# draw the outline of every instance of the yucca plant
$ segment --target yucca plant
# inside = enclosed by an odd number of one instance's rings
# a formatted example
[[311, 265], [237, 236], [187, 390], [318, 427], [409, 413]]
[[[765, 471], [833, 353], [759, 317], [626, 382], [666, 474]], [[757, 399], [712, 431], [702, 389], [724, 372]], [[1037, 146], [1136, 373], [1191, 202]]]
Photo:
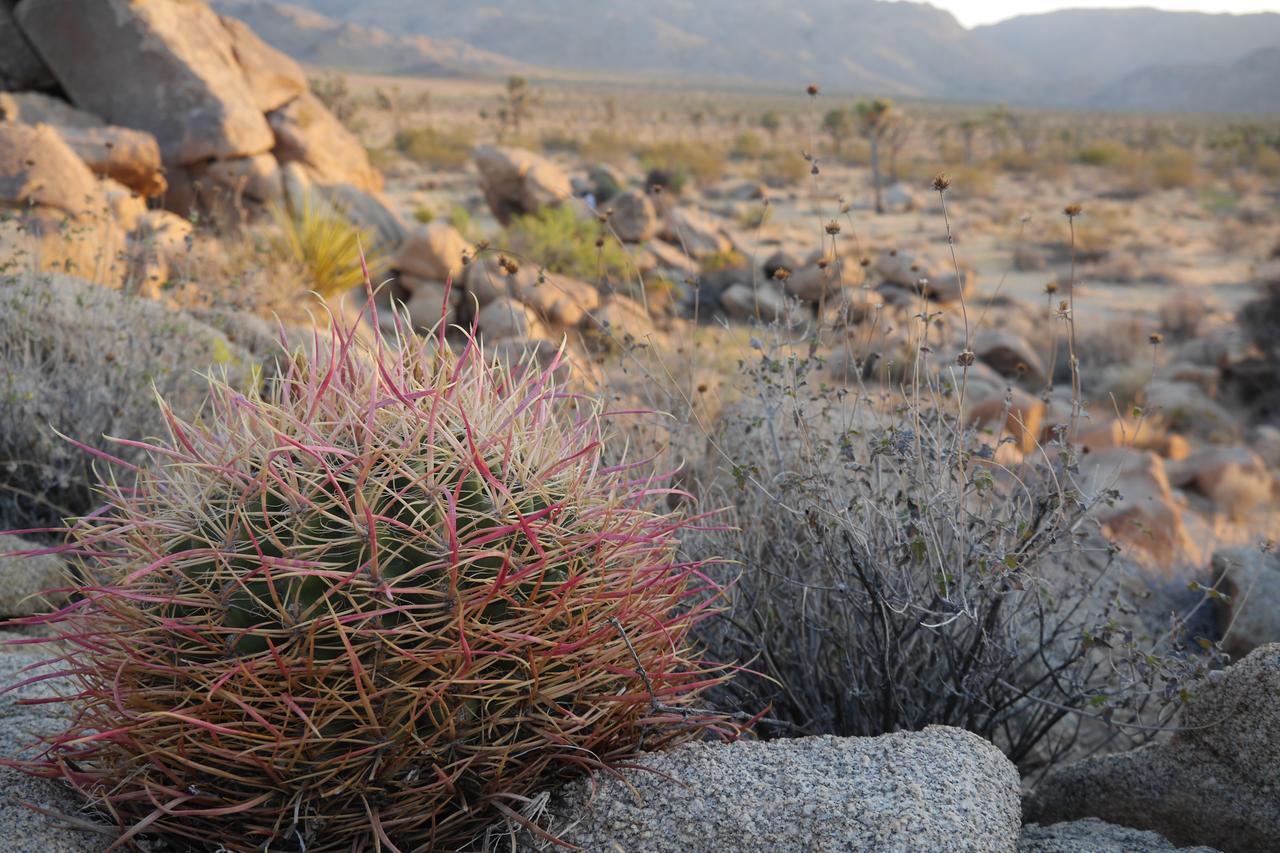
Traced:
[[169, 436], [144, 447], [150, 462], [103, 486], [105, 508], [70, 525], [67, 552], [82, 578], [76, 602], [42, 620], [64, 644], [55, 671], [31, 678], [69, 680], [70, 725], [22, 769], [68, 782], [129, 841], [148, 835], [229, 850], [445, 850], [463, 847], [497, 820], [524, 822], [523, 804], [569, 775], [616, 764], [638, 751], [733, 727], [689, 704], [721, 671], [693, 658], [686, 639], [716, 597], [698, 564], [677, 561], [677, 537], [694, 519], [653, 509], [669, 490], [635, 464], [607, 467], [601, 457], [605, 418], [597, 406], [555, 390], [553, 370], [489, 363], [472, 344], [461, 353], [403, 334], [397, 345], [365, 344], [338, 326], [289, 356], [269, 391], [244, 394], [215, 379], [204, 418], [186, 423], [164, 408]]
[[280, 233], [274, 247], [283, 256], [300, 267], [308, 280], [309, 288], [325, 299], [340, 297], [363, 284], [362, 262], [375, 277], [385, 266], [385, 259], [374, 249], [375, 241], [372, 233], [355, 225], [343, 212], [312, 193], [308, 193], [293, 207], [279, 205], [272, 207], [272, 214]]

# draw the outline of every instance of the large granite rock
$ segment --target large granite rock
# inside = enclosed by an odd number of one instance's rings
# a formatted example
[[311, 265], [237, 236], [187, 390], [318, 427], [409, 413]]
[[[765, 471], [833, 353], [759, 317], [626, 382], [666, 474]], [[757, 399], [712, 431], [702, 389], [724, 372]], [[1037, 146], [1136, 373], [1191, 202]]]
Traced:
[[1017, 769], [993, 745], [972, 734], [953, 728], [931, 727], [919, 732], [900, 732], [872, 738], [814, 737], [766, 742], [742, 741], [727, 745], [699, 742], [639, 758], [634, 768], [573, 783], [551, 800], [552, 830], [565, 842], [593, 851], [623, 850], [653, 853], [761, 853], [786, 850], [858, 851], [1015, 851], [1021, 822]]
[[504, 225], [516, 216], [537, 213], [542, 207], [561, 203], [572, 196], [572, 187], [566, 174], [555, 164], [543, 157], [523, 149], [488, 146], [481, 146], [474, 151], [473, 158], [480, 174], [481, 185], [487, 201], [496, 218]]
[[1280, 644], [1258, 648], [1246, 658], [1195, 687], [1179, 729], [1167, 743], [1155, 743], [1131, 752], [1090, 758], [1050, 772], [1025, 804], [1025, 819], [1043, 824], [1092, 816], [1120, 825], [1157, 832], [1179, 845], [1206, 845], [1239, 853], [1263, 853], [1280, 849], [1280, 686]]
[[266, 115], [275, 136], [274, 154], [281, 163], [299, 162], [304, 165], [311, 180], [318, 184], [350, 184], [361, 190], [374, 191], [382, 188], [382, 176], [370, 163], [365, 148], [324, 106], [320, 100], [307, 92]]
[[229, 31], [203, 1], [149, 2], [145, 0], [100, 0], [91, 4], [77, 0], [26, 0], [17, 7], [17, 22], [73, 102], [112, 124], [147, 131], [156, 136], [165, 164], [184, 165], [206, 160], [257, 154], [270, 149], [275, 141], [235, 56]]

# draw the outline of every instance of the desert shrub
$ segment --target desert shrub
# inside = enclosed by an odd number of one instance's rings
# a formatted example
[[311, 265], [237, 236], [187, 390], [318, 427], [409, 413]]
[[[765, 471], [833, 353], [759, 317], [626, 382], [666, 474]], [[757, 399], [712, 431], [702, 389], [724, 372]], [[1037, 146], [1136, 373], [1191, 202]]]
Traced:
[[436, 214], [433, 208], [425, 205], [418, 205], [413, 212], [413, 217], [415, 221], [421, 224], [429, 224], [436, 219]]
[[724, 174], [726, 163], [726, 152], [713, 145], [683, 141], [663, 141], [646, 147], [641, 157], [642, 164], [646, 169], [664, 171], [673, 177], [669, 188], [679, 193], [689, 181], [706, 182], [719, 178]]
[[991, 169], [981, 164], [958, 166], [948, 173], [952, 180], [950, 192], [961, 198], [977, 198], [990, 196], [994, 188], [995, 176]]
[[[206, 393], [199, 371], [226, 370], [230, 382], [243, 385], [252, 374], [253, 359], [220, 333], [182, 313], [166, 310], [163, 305], [61, 274], [0, 276], [0, 425], [0, 529], [53, 527], [69, 516], [88, 512], [94, 504], [92, 458], [55, 434], [55, 430], [98, 451], [108, 446], [104, 435], [139, 441], [164, 429], [153, 395], [153, 386], [183, 417], [196, 414]], [[130, 461], [138, 461], [140, 453], [127, 447], [116, 451]]]
[[166, 415], [169, 435], [149, 446], [134, 489], [103, 482], [106, 511], [73, 523], [68, 548], [85, 580], [78, 604], [41, 621], [63, 639], [51, 677], [71, 678], [66, 728], [23, 770], [69, 782], [100, 815], [134, 838], [231, 850], [455, 850], [565, 777], [623, 762], [641, 748], [662, 747], [722, 725], [689, 705], [700, 686], [719, 677], [691, 655], [689, 631], [706, 613], [702, 566], [677, 561], [675, 540], [688, 521], [654, 506], [664, 490], [634, 466], [600, 465], [605, 429], [598, 407], [559, 394], [550, 376], [525, 364], [514, 372], [482, 363], [474, 346], [460, 357], [415, 337], [377, 348], [359, 343], [353, 329], [337, 329], [290, 354], [287, 370], [261, 395], [210, 382], [210, 406], [198, 421]]
[[376, 278], [386, 262], [375, 249], [376, 241], [372, 233], [353, 224], [341, 211], [314, 195], [309, 195], [291, 208], [280, 206], [273, 207], [273, 216], [280, 232], [274, 246], [280, 255], [293, 261], [304, 273], [311, 289], [325, 299], [337, 297], [350, 291], [364, 282], [363, 262], [368, 267], [370, 276]]
[[589, 281], [616, 279], [626, 275], [629, 262], [625, 249], [605, 232], [598, 221], [578, 217], [568, 204], [544, 208], [537, 213], [518, 217], [506, 231], [502, 243], [503, 248], [546, 270]]
[[633, 153], [632, 144], [621, 135], [606, 130], [593, 130], [588, 137], [580, 146], [580, 155], [588, 161], [609, 163], [617, 165], [625, 162]]
[[1122, 143], [1114, 140], [1102, 139], [1081, 147], [1076, 153], [1074, 160], [1083, 165], [1121, 169], [1127, 169], [1137, 165], [1138, 157], [1134, 152]]
[[470, 134], [465, 131], [444, 131], [429, 127], [423, 127], [398, 131], [394, 138], [394, 147], [406, 156], [423, 165], [440, 169], [460, 168], [468, 162], [473, 145], [473, 140]]
[[[706, 532], [688, 542], [691, 558], [710, 548], [736, 561], [722, 618], [706, 624], [701, 639], [719, 659], [741, 661], [748, 668], [717, 694], [726, 707], [767, 708], [766, 734], [872, 735], [939, 724], [963, 727], [992, 740], [1026, 770], [1058, 760], [1071, 749], [1081, 720], [1161, 724], [1175, 711], [1167, 699], [1210, 663], [1137, 624], [1118, 602], [1109, 546], [1090, 534], [1083, 517], [1092, 503], [1107, 499], [1076, 482], [1071, 448], [1051, 446], [1046, 457], [1029, 457], [1014, 473], [1004, 467], [1005, 443], [964, 425], [956, 415], [959, 368], [940, 367], [946, 379], [924, 379], [901, 395], [856, 387], [836, 391], [821, 384], [813, 351], [780, 355], [758, 343], [759, 359], [741, 379], [746, 398], [724, 418], [713, 444], [725, 454], [702, 482], [704, 500], [732, 507], [725, 522], [739, 530]], [[906, 374], [929, 378], [931, 369], [920, 354]]]
[[765, 148], [763, 139], [757, 133], [750, 131], [744, 131], [736, 136], [730, 151], [730, 157], [741, 160], [753, 160], [759, 158], [764, 152]]
[[703, 272], [712, 272], [745, 268], [749, 266], [748, 259], [736, 250], [730, 249], [711, 254], [701, 260], [700, 265]]
[[1150, 156], [1149, 163], [1152, 181], [1157, 188], [1168, 189], [1194, 186], [1198, 178], [1198, 169], [1195, 157], [1191, 151], [1174, 147], [1164, 147]]
[[776, 187], [793, 185], [806, 179], [810, 173], [810, 165], [799, 152], [787, 149], [772, 149], [764, 155], [760, 164], [760, 178], [770, 185]]
[[540, 146], [545, 153], [565, 153], [580, 154], [582, 149], [582, 142], [577, 137], [560, 130], [553, 130], [542, 135], [540, 139]]

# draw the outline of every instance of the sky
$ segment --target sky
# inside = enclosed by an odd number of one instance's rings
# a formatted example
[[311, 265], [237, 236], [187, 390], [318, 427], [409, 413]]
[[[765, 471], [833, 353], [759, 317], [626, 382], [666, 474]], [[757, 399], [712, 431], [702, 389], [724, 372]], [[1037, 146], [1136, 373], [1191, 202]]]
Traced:
[[1022, 14], [1033, 14], [1065, 8], [1124, 8], [1143, 6], [1175, 11], [1192, 11], [1218, 13], [1280, 12], [1280, 0], [1148, 0], [1081, 0], [1077, 3], [1061, 0], [929, 0], [931, 4], [948, 10], [966, 27], [992, 23]]

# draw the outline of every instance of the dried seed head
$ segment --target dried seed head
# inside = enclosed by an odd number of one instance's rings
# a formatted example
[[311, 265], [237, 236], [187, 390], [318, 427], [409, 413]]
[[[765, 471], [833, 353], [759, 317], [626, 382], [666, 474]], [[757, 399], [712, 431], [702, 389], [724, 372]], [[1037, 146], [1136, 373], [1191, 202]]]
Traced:
[[708, 385], [705, 383], [700, 383], [697, 387], [697, 391], [700, 393], [706, 393], [708, 389]]
[[773, 273], [773, 278], [780, 281], [785, 281], [789, 279], [792, 274], [790, 270], [785, 267], [777, 267]]
[[817, 260], [816, 266], [821, 270], [825, 270], [829, 265], [830, 261], [825, 257]]
[[596, 239], [595, 244], [596, 248], [602, 248], [605, 244], [605, 240], [603, 236], [601, 236]]
[[1067, 300], [1061, 300], [1058, 305], [1059, 310], [1064, 313], [1068, 311], [1069, 307], [1069, 304]]
[[865, 268], [870, 266], [871, 262], [870, 258], [863, 256], [860, 261], [860, 265]]
[[825, 229], [826, 233], [833, 236], [839, 233], [841, 229], [841, 227], [838, 221], [833, 219], [826, 224]]
[[951, 177], [943, 173], [939, 173], [933, 178], [932, 187], [934, 191], [941, 193], [945, 192], [951, 186]]
[[820, 87], [816, 84], [809, 84], [806, 89], [807, 94], [812, 97], [816, 97], [820, 91]]
[[970, 366], [975, 363], [976, 358], [975, 354], [970, 350], [962, 351], [957, 358], [957, 364], [964, 367]]
[[519, 270], [519, 263], [515, 260], [504, 255], [499, 258], [498, 264], [502, 272], [508, 276], [516, 274]]
[[1082, 211], [1082, 206], [1076, 202], [1068, 205], [1064, 208], [1064, 213], [1067, 217], [1072, 218], [1080, 215]]
[[1157, 346], [1163, 342], [1163, 335], [1157, 332], [1149, 335], [1149, 341], [1153, 346]]
[[1045, 292], [1050, 295], [1051, 295], [1057, 292], [1059, 288], [1059, 283], [1055, 280], [1056, 281], [1049, 281], [1045, 286]]

